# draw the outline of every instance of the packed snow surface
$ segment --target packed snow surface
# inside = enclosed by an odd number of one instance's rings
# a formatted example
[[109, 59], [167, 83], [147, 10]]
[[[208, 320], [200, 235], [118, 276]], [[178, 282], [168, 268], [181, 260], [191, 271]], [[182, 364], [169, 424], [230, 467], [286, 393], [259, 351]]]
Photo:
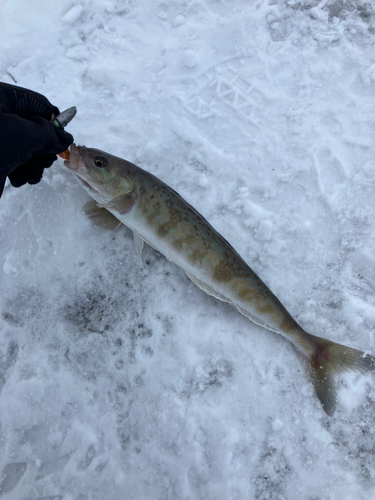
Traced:
[[[91, 225], [81, 210], [88, 197], [59, 159], [36, 186], [6, 187], [0, 206], [0, 497], [5, 500], [243, 500], [366, 500], [375, 496], [375, 377], [354, 375], [341, 378], [337, 413], [332, 418], [325, 416], [294, 348], [286, 340], [249, 322], [234, 310], [197, 289], [183, 272], [147, 245], [140, 265], [129, 229], [107, 232]], [[98, 148], [129, 160], [159, 177], [180, 193], [235, 247], [308, 332], [375, 354], [375, 10], [371, 0], [111, 0], [16, 0], [0, 0], [0, 80], [40, 91], [62, 110], [76, 104], [79, 113], [68, 127], [77, 144]]]

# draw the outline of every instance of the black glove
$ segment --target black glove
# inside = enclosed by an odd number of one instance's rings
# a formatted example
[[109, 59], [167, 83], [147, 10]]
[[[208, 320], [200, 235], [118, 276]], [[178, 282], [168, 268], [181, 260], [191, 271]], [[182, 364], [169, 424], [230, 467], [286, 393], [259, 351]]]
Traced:
[[57, 158], [55, 154], [50, 153], [43, 155], [34, 154], [27, 162], [22, 165], [18, 167], [8, 175], [9, 179], [13, 187], [19, 187], [27, 183], [32, 184], [37, 184], [41, 180], [43, 173], [44, 169], [50, 167]]
[[[35, 118], [32, 120], [38, 127], [38, 134], [42, 134], [41, 139], [43, 139], [42, 143], [38, 148], [35, 140], [35, 145], [33, 153], [42, 154], [52, 153], [57, 154], [62, 152], [66, 150], [73, 142], [73, 136], [61, 128], [57, 127], [50, 122], [42, 118]], [[30, 131], [31, 133], [31, 126]]]
[[21, 165], [17, 167], [7, 175], [13, 187], [19, 187], [27, 183], [32, 184], [36, 184], [40, 182], [45, 168], [49, 168], [57, 158], [55, 152], [59, 153], [65, 151], [73, 141], [73, 137], [62, 129], [57, 128], [53, 125], [53, 134], [49, 137], [49, 141], [45, 144], [41, 153], [33, 153], [31, 158]]
[[49, 100], [43, 95], [28, 89], [0, 82], [0, 112], [15, 114], [23, 118], [29, 119], [35, 117], [41, 117], [49, 121], [50, 121], [53, 113], [56, 117], [59, 113], [59, 109], [51, 104]]
[[[73, 137], [62, 129], [58, 128], [50, 122], [52, 115], [60, 114], [58, 108], [52, 105], [44, 96], [30, 90], [0, 82], [0, 197], [7, 176], [11, 176], [15, 184], [22, 185], [30, 181], [39, 182], [44, 168], [51, 165], [51, 153], [55, 157], [56, 153], [60, 153], [66, 150], [73, 141]], [[30, 167], [33, 172], [26, 172]], [[21, 165], [21, 170], [15, 173]], [[43, 155], [50, 155], [43, 159]]]

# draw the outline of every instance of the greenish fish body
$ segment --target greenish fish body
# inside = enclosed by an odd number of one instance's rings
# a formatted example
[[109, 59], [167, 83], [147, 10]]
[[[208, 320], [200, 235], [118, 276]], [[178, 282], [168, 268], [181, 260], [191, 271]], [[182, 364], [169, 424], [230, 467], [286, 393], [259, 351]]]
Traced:
[[187, 202], [171, 188], [153, 175], [131, 163], [98, 150], [72, 145], [70, 153], [70, 161], [64, 163], [73, 173], [97, 204], [98, 210], [90, 209], [88, 214], [93, 219], [103, 216], [103, 209], [109, 212], [119, 221], [134, 231], [136, 252], [140, 255], [145, 241], [186, 272], [190, 279], [205, 292], [231, 305], [256, 324], [280, 334], [292, 342], [305, 360], [318, 397], [325, 411], [332, 415], [336, 406], [335, 374], [347, 370], [366, 371], [375, 369], [375, 358], [365, 355], [360, 351], [311, 335], [302, 329], [272, 292], [226, 240]]

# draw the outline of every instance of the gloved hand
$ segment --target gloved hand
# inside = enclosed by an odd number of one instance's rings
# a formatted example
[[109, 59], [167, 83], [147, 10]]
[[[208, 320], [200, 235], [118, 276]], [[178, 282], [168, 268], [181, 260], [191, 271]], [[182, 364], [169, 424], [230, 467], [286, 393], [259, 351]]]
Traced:
[[8, 177], [13, 187], [19, 187], [27, 183], [32, 184], [38, 184], [42, 178], [43, 172], [45, 168], [49, 168], [57, 158], [55, 152], [59, 153], [65, 151], [73, 141], [73, 137], [62, 129], [57, 128], [53, 125], [54, 129], [52, 129], [56, 136], [57, 137], [49, 137], [49, 141], [45, 145], [41, 154], [37, 152], [32, 154], [32, 157], [23, 164], [17, 167], [8, 174]]
[[62, 129], [58, 128], [50, 122], [52, 115], [59, 115], [59, 109], [53, 105], [42, 95], [30, 90], [0, 82], [0, 197], [2, 192], [6, 176], [10, 178], [12, 184], [19, 186], [27, 182], [36, 183], [40, 181], [43, 169], [51, 165], [56, 158], [56, 154], [65, 151], [73, 141], [73, 137]]
[[53, 113], [56, 117], [59, 113], [59, 109], [51, 104], [49, 100], [43, 95], [28, 89], [0, 82], [0, 111], [4, 113], [15, 114], [23, 118], [30, 119], [38, 116], [50, 121]]
[[50, 167], [57, 158], [55, 154], [50, 153], [43, 155], [34, 154], [31, 159], [8, 174], [8, 177], [13, 187], [19, 187], [27, 183], [32, 184], [37, 184], [41, 180], [43, 173], [44, 169]]

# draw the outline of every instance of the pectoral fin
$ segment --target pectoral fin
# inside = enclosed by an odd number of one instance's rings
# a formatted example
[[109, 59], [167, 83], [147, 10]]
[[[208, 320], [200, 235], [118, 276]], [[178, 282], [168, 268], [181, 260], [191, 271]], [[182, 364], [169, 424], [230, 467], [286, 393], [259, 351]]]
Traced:
[[122, 223], [112, 214], [108, 210], [104, 208], [99, 206], [95, 200], [91, 200], [83, 206], [83, 210], [86, 216], [91, 220], [93, 224], [104, 229], [109, 230], [115, 230], [119, 228]]
[[117, 212], [120, 214], [125, 214], [130, 211], [133, 206], [135, 201], [133, 196], [131, 192], [126, 194], [113, 199], [113, 200], [106, 205], [108, 208]]

